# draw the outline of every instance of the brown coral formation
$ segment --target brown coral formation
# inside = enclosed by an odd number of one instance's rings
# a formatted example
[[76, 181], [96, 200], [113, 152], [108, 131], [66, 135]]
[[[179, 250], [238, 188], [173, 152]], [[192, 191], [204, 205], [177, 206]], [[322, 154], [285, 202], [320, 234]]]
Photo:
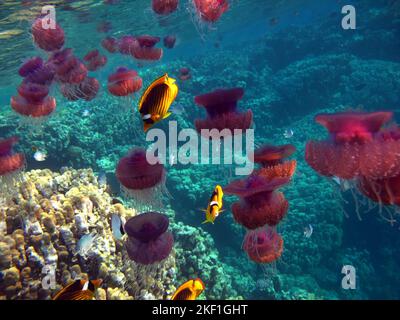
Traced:
[[[65, 168], [58, 174], [48, 170], [35, 170], [25, 173], [23, 181], [19, 186], [19, 192], [0, 207], [0, 299], [50, 299], [59, 290], [71, 281], [78, 278], [103, 279], [103, 284], [96, 294], [96, 299], [165, 299], [174, 291], [173, 280], [175, 273], [175, 259], [172, 255], [160, 264], [147, 268], [140, 266], [129, 260], [121, 241], [114, 239], [111, 228], [111, 215], [116, 214], [128, 218], [136, 214], [134, 210], [125, 208], [122, 204], [112, 204], [112, 198], [106, 191], [106, 186], [100, 185], [91, 169], [77, 170]], [[97, 235], [89, 249], [84, 253], [76, 248], [80, 237], [91, 233]], [[46, 270], [55, 270], [56, 284], [54, 288], [47, 288], [41, 284], [46, 275]]]

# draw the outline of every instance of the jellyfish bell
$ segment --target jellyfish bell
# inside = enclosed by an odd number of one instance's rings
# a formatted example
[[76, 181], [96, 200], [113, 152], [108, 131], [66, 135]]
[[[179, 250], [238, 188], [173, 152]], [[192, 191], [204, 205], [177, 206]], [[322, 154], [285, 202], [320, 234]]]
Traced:
[[44, 85], [50, 85], [54, 77], [54, 71], [48, 65], [43, 62], [42, 58], [38, 57], [33, 57], [22, 64], [18, 71], [19, 75], [24, 78], [24, 82], [36, 83]]
[[237, 110], [237, 101], [243, 98], [244, 92], [243, 88], [234, 88], [232, 89], [218, 89], [212, 92], [195, 97], [195, 103], [205, 108], [207, 112], [207, 119], [195, 119], [195, 126], [200, 134], [202, 129], [210, 130], [215, 129], [221, 131], [224, 129], [229, 129], [232, 135], [235, 134], [235, 129], [246, 130], [252, 126], [253, 114], [251, 110], [247, 110], [246, 112], [242, 113]]
[[11, 103], [12, 107], [15, 111], [21, 115], [29, 117], [38, 118], [45, 117], [51, 114], [55, 109], [56, 103], [54, 98], [48, 96], [40, 101], [34, 102], [30, 102], [22, 96], [18, 95], [11, 98]]
[[132, 95], [134, 93], [140, 90], [142, 86], [142, 79], [139, 77], [137, 72], [123, 67], [121, 67], [116, 70], [116, 72], [112, 74], [108, 78], [108, 90], [112, 95], [120, 97]]
[[110, 53], [114, 53], [118, 52], [119, 48], [119, 42], [116, 38], [110, 37], [106, 37], [106, 38], [102, 40], [101, 44], [104, 49], [105, 49]]
[[146, 212], [135, 216], [131, 218], [125, 223], [124, 228], [129, 237], [132, 237], [143, 242], [148, 242], [157, 239], [161, 235], [167, 231], [169, 224], [169, 220], [167, 216], [163, 214], [156, 212]]
[[133, 199], [137, 206], [145, 208], [162, 207], [163, 199], [168, 193], [165, 184], [165, 167], [160, 163], [150, 164], [146, 157], [146, 150], [138, 148], [132, 150], [128, 155], [120, 159], [116, 169], [116, 176], [121, 185], [123, 193], [128, 197]]
[[126, 35], [122, 37], [121, 38], [118, 43], [118, 50], [121, 54], [128, 55], [132, 55], [134, 46], [137, 42], [136, 37], [130, 35]]
[[182, 81], [186, 81], [190, 79], [191, 77], [190, 69], [186, 67], [183, 67], [179, 69], [179, 79]]
[[163, 48], [156, 48], [155, 46], [160, 40], [160, 38], [147, 35], [143, 35], [135, 38], [135, 41], [133, 41], [131, 54], [135, 59], [147, 61], [157, 61], [161, 59], [163, 55]]
[[49, 93], [49, 89], [47, 86], [39, 84], [27, 82], [23, 82], [18, 88], [17, 90], [20, 96], [24, 98], [29, 102], [33, 103], [43, 101], [43, 100]]
[[96, 49], [89, 52], [84, 56], [83, 60], [85, 61], [87, 69], [90, 71], [95, 71], [100, 68], [104, 66], [107, 62], [107, 58], [106, 57], [101, 55], [99, 51], [99, 50]]
[[20, 178], [21, 171], [25, 168], [25, 156], [21, 153], [13, 153], [13, 147], [18, 141], [18, 137], [12, 137], [7, 139], [0, 139], [0, 189], [1, 193], [5, 195], [11, 193], [9, 192], [13, 190]]
[[330, 139], [319, 141], [309, 141], [306, 146], [305, 158], [308, 164], [317, 172], [322, 175], [327, 177], [336, 176], [343, 179], [352, 179], [361, 175], [372, 178], [376, 178], [380, 175], [384, 173], [386, 177], [394, 176], [400, 173], [400, 161], [398, 153], [400, 146], [399, 139], [385, 139], [380, 133], [384, 124], [391, 120], [393, 112], [345, 112], [334, 114], [322, 114], [316, 116], [316, 122], [326, 127], [330, 134]]
[[129, 258], [139, 264], [144, 265], [152, 265], [156, 263], [159, 263], [166, 259], [171, 253], [174, 242], [173, 235], [169, 232], [165, 232], [155, 239], [147, 242], [143, 242], [133, 237], [129, 237], [126, 242], [125, 245]]
[[265, 225], [276, 226], [285, 216], [289, 208], [289, 204], [282, 192], [275, 191], [287, 184], [291, 180], [288, 178], [275, 178], [268, 180], [261, 176], [251, 176], [242, 180], [237, 180], [232, 182], [223, 188], [225, 193], [235, 195], [242, 199], [238, 202], [233, 203], [231, 208], [235, 221], [248, 229], [255, 229]]
[[166, 15], [170, 14], [176, 10], [178, 6], [178, 0], [152, 0], [152, 8], [154, 12], [160, 15]]
[[263, 167], [253, 172], [253, 175], [259, 175], [269, 179], [276, 177], [285, 178], [291, 178], [294, 174], [296, 170], [297, 164], [296, 160], [285, 160], [286, 158], [291, 156], [297, 149], [292, 145], [289, 144], [285, 145], [278, 146], [270, 145], [265, 145], [255, 150], [254, 154], [250, 160], [261, 165]]
[[31, 29], [34, 42], [38, 47], [44, 50], [49, 52], [61, 49], [64, 44], [64, 30], [54, 21], [50, 21], [49, 25], [50, 24], [54, 24], [55, 28], [44, 27], [44, 23], [48, 24], [48, 22], [44, 22], [43, 18], [39, 18], [34, 21]]
[[257, 263], [267, 264], [272, 263], [276, 261], [281, 257], [283, 250], [283, 240], [281, 236], [272, 228], [259, 228], [259, 229], [248, 231], [245, 237], [243, 244], [243, 249], [251, 260]]

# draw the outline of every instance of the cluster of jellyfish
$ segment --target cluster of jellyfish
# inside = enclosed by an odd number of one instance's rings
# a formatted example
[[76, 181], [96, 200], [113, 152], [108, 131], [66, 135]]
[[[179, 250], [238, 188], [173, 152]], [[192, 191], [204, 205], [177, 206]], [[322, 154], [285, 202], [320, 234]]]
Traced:
[[[347, 183], [356, 201], [356, 212], [360, 221], [359, 202], [357, 195], [361, 194], [369, 200], [369, 204], [377, 202], [381, 216], [392, 224], [396, 222], [392, 214], [399, 211], [400, 195], [400, 128], [392, 123], [393, 113], [384, 111], [380, 112], [355, 112], [354, 111], [330, 114], [320, 114], [315, 117], [315, 121], [326, 128], [329, 133], [329, 138], [321, 141], [309, 141], [306, 146], [305, 160], [318, 173], [326, 177], [338, 179], [342, 183]], [[389, 208], [394, 207], [394, 211]]]
[[297, 163], [296, 160], [287, 160], [296, 150], [293, 145], [285, 145], [279, 146], [265, 145], [255, 150], [253, 161], [260, 166], [244, 179], [234, 180], [223, 188], [226, 194], [238, 196], [240, 200], [232, 204], [231, 209], [234, 219], [236, 222], [246, 228], [247, 232], [244, 238], [243, 245], [243, 249], [251, 260], [261, 265], [266, 272], [269, 266], [274, 266], [275, 262], [281, 257], [283, 250], [283, 240], [281, 235], [277, 231], [277, 227], [288, 211], [289, 204], [283, 193], [278, 190], [288, 184], [291, 180], [295, 172]]

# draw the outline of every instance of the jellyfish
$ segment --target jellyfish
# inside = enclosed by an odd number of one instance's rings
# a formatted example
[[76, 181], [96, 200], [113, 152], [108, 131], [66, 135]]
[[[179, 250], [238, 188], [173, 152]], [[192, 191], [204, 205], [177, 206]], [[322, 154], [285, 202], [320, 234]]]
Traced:
[[[40, 48], [44, 50], [49, 52], [54, 51], [61, 49], [64, 44], [64, 32], [62, 28], [57, 24], [53, 21], [47, 21], [45, 22], [43, 18], [39, 18], [35, 20], [32, 26], [32, 33], [33, 39], [36, 45]], [[55, 28], [50, 28], [51, 24], [55, 24]], [[46, 23], [46, 27], [44, 26]]]
[[233, 130], [238, 129], [245, 130], [249, 129], [252, 123], [253, 115], [252, 110], [247, 110], [246, 112], [242, 113], [237, 110], [237, 101], [243, 97], [244, 91], [242, 88], [235, 88], [231, 89], [219, 89], [212, 92], [195, 97], [195, 103], [205, 108], [207, 112], [207, 119], [195, 119], [195, 127], [200, 134], [203, 129], [216, 129], [220, 131], [224, 129], [229, 129], [232, 135], [237, 133]]
[[14, 145], [18, 142], [18, 137], [12, 137], [7, 139], [1, 139], [0, 142], [0, 191], [2, 195], [9, 194], [9, 190], [13, 190], [19, 180], [21, 171], [25, 168], [25, 156], [21, 153], [14, 153], [12, 149]]
[[116, 70], [116, 72], [112, 74], [108, 77], [108, 89], [111, 94], [115, 96], [122, 97], [128, 96], [140, 90], [142, 86], [142, 79], [139, 77], [137, 72], [123, 67], [121, 67]]
[[290, 182], [290, 178], [273, 178], [269, 180], [261, 176], [250, 176], [245, 179], [233, 181], [228, 185], [223, 188], [225, 193], [235, 195], [242, 199], [238, 202], [233, 203], [231, 208], [235, 221], [248, 229], [254, 229], [262, 227], [266, 225], [271, 226], [276, 226], [284, 217], [288, 210], [289, 204], [282, 192], [275, 191]]
[[179, 79], [182, 81], [186, 81], [190, 79], [191, 77], [190, 69], [186, 67], [183, 67], [179, 69]]
[[106, 38], [102, 40], [101, 44], [104, 49], [105, 49], [110, 53], [114, 53], [118, 52], [119, 48], [119, 42], [116, 38], [110, 37], [106, 37]]
[[174, 48], [176, 41], [176, 37], [173, 35], [168, 35], [163, 38], [163, 43], [166, 48], [170, 49]]
[[11, 106], [15, 112], [22, 116], [25, 121], [35, 125], [39, 125], [55, 110], [56, 106], [56, 100], [52, 97], [48, 96], [49, 91], [48, 87], [39, 84], [24, 82], [18, 87], [18, 95], [11, 97]]
[[162, 15], [167, 15], [173, 12], [177, 9], [178, 5], [178, 0], [152, 0], [152, 8], [155, 13]]
[[24, 78], [24, 81], [34, 83], [45, 85], [50, 85], [54, 77], [54, 72], [49, 66], [44, 63], [42, 58], [38, 57], [34, 57], [29, 59], [24, 63], [21, 66], [18, 71], [19, 75]]
[[169, 224], [169, 220], [167, 216], [157, 212], [146, 212], [128, 219], [124, 226], [124, 229], [128, 236], [128, 238], [125, 245], [129, 258], [137, 263], [144, 265], [150, 265], [161, 262], [170, 255], [174, 242], [172, 233], [167, 231]]
[[383, 135], [380, 133], [383, 125], [392, 119], [393, 112], [345, 112], [334, 114], [321, 114], [316, 116], [315, 120], [329, 131], [331, 139], [319, 141], [309, 141], [306, 146], [306, 151], [305, 158], [307, 162], [315, 171], [324, 176], [330, 177], [335, 176], [344, 179], [352, 179], [358, 176], [363, 176], [367, 178], [387, 178], [397, 176], [400, 172], [400, 140], [390, 135]]
[[121, 54], [128, 55], [133, 55], [133, 48], [137, 41], [135, 37], [130, 35], [124, 35], [118, 42], [118, 50]]
[[247, 254], [249, 258], [255, 262], [264, 264], [273, 263], [281, 257], [283, 250], [283, 240], [281, 236], [272, 228], [262, 228], [259, 229], [248, 231], [245, 237], [243, 244], [243, 249]]
[[285, 161], [285, 159], [293, 154], [297, 150], [293, 145], [287, 144], [288, 145], [277, 146], [269, 145], [265, 145], [255, 150], [253, 160], [256, 163], [260, 164], [263, 167], [253, 172], [253, 175], [259, 175], [269, 179], [276, 177], [285, 178], [290, 178], [294, 175], [296, 168], [297, 164], [296, 160], [291, 160]]
[[210, 22], [212, 23], [217, 21], [222, 15], [222, 14], [228, 10], [229, 6], [228, 1], [226, 0], [193, 0], [194, 2], [195, 8], [198, 15], [203, 21]]
[[155, 46], [160, 40], [160, 38], [147, 35], [143, 35], [141, 36], [137, 36], [134, 40], [132, 46], [132, 51], [131, 53], [133, 57], [139, 60], [152, 61], [160, 60], [163, 55], [163, 48], [156, 48]]
[[100, 55], [100, 54], [99, 50], [96, 49], [89, 52], [89, 53], [84, 56], [83, 60], [86, 62], [86, 66], [89, 71], [95, 71], [100, 68], [104, 66], [107, 62], [107, 57], [105, 56]]
[[149, 208], [156, 207], [160, 208], [162, 205], [163, 196], [168, 195], [165, 184], [165, 170], [163, 164], [153, 159], [155, 164], [150, 164], [146, 157], [146, 150], [138, 148], [132, 150], [129, 154], [119, 160], [116, 170], [116, 176], [121, 185], [123, 192], [127, 197], [132, 198], [138, 207]]

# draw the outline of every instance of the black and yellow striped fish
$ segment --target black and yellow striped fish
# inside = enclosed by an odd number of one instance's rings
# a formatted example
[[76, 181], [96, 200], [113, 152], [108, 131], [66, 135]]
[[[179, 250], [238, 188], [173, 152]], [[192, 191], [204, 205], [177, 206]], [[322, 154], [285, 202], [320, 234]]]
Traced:
[[202, 293], [205, 288], [205, 286], [202, 280], [198, 278], [194, 279], [189, 280], [180, 286], [176, 291], [171, 298], [171, 300], [194, 300]]
[[168, 111], [172, 103], [175, 99], [178, 93], [178, 87], [175, 79], [168, 77], [168, 74], [166, 74], [161, 77], [157, 79], [146, 89], [141, 98], [139, 102], [139, 111], [141, 115], [145, 132], [156, 123], [168, 117], [172, 113], [168, 112]]
[[86, 280], [82, 279], [80, 280], [76, 280], [62, 289], [54, 296], [52, 300], [92, 300], [94, 296], [96, 289], [102, 284], [102, 280]]

